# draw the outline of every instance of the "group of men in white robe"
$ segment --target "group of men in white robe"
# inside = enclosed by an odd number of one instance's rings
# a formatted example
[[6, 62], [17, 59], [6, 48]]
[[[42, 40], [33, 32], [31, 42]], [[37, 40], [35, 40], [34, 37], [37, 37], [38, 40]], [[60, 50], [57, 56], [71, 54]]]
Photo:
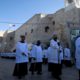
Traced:
[[33, 75], [36, 70], [37, 74], [40, 74], [38, 75], [42, 74], [42, 65], [43, 59], [42, 61], [43, 56], [42, 53], [42, 49], [40, 40], [38, 40], [36, 45], [33, 44], [32, 49], [30, 55], [31, 53], [31, 63], [30, 70], [32, 73]]
[[[37, 46], [38, 45], [33, 44], [31, 52], [31, 56], [32, 58], [31, 63], [30, 70], [32, 73], [33, 75], [36, 69], [37, 67], [38, 72], [38, 74], [41, 74], [42, 72], [42, 62], [47, 60], [43, 60], [46, 59], [47, 59], [48, 65], [48, 71], [51, 72], [52, 76], [57, 79], [60, 80], [61, 80], [60, 76], [62, 72], [62, 62], [64, 58], [65, 62], [65, 65], [67, 63], [68, 64], [70, 62], [71, 58], [70, 51], [69, 47], [65, 46], [67, 47], [64, 49], [65, 54], [64, 55], [66, 57], [63, 58], [63, 49], [60, 43], [57, 38], [57, 36], [54, 36], [52, 40], [50, 42], [50, 46], [47, 48], [43, 50], [42, 49], [41, 45]], [[36, 64], [34, 63], [37, 63], [38, 68], [37, 66], [36, 68]]]
[[[41, 75], [42, 73], [42, 68], [43, 56], [43, 52], [46, 54], [47, 54], [45, 58], [49, 59], [48, 60], [48, 69], [50, 73], [51, 71], [52, 76], [58, 80], [61, 80], [60, 76], [62, 71], [62, 63], [63, 59], [64, 61], [66, 65], [66, 66], [70, 66], [71, 64], [71, 55], [70, 50], [68, 45], [65, 45], [67, 46], [63, 49], [61, 44], [60, 43], [57, 38], [57, 36], [54, 36], [50, 42], [50, 46], [48, 47], [46, 51], [44, 51], [42, 49], [40, 40], [38, 40], [36, 44], [33, 44], [32, 49], [30, 55], [31, 53], [31, 63], [30, 70], [33, 75], [35, 71], [36, 71], [38, 75]], [[29, 72], [27, 72], [28, 70], [27, 63], [29, 62], [28, 57], [29, 59], [28, 52], [28, 47], [26, 42], [25, 41], [25, 36], [21, 36], [21, 41], [19, 41], [16, 45], [16, 63], [13, 75], [19, 77], [17, 78], [22, 78], [24, 76]], [[80, 80], [80, 36], [76, 39], [75, 43], [76, 51], [75, 56], [77, 69], [79, 70], [79, 80]]]

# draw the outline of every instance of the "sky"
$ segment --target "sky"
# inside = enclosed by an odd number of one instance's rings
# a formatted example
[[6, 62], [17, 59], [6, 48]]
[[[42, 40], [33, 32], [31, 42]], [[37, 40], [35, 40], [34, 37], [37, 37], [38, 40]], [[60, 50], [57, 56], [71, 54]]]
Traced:
[[[20, 26], [28, 20], [33, 16], [36, 14], [41, 13], [50, 14], [54, 13], [58, 10], [64, 7], [64, 0], [0, 0], [0, 30], [6, 30], [10, 29], [11, 30], [15, 30], [20, 27]], [[12, 25], [15, 24], [15, 27], [11, 27], [11, 25]]]

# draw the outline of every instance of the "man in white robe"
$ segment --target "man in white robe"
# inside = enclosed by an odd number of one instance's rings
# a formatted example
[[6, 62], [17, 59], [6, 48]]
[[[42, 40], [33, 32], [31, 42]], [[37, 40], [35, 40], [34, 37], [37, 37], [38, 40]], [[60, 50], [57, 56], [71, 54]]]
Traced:
[[32, 74], [33, 75], [36, 69], [36, 45], [34, 43], [32, 46], [31, 54], [30, 52], [31, 56], [31, 61], [30, 70]]
[[62, 74], [62, 70], [63, 60], [63, 49], [60, 43], [61, 42], [58, 42], [59, 50], [59, 70], [60, 76]]
[[43, 56], [41, 44], [40, 40], [38, 40], [36, 46], [35, 50], [36, 58], [36, 66], [37, 74], [40, 75], [42, 74], [42, 63], [43, 59], [42, 61], [43, 57]]
[[71, 52], [68, 44], [66, 44], [66, 47], [64, 49], [64, 63], [67, 67], [71, 67], [72, 66], [71, 61]]
[[52, 72], [52, 70], [53, 66], [52, 68], [53, 63], [51, 57], [51, 47], [49, 47], [47, 51], [48, 63], [48, 71], [51, 72]]
[[28, 47], [26, 42], [25, 41], [25, 36], [23, 34], [21, 37], [21, 41], [17, 42], [16, 47], [16, 63], [13, 75], [14, 76], [18, 77], [20, 79], [26, 76], [24, 75], [27, 75], [28, 71], [28, 66], [27, 68], [28, 60]]
[[44, 50], [43, 48], [43, 64], [47, 64], [47, 48], [46, 46]]
[[76, 66], [79, 71], [79, 80], [80, 80], [80, 37], [78, 37], [75, 42], [76, 52], [75, 53], [76, 65]]
[[50, 58], [51, 61], [50, 61], [52, 64], [52, 68], [53, 66], [52, 71], [52, 76], [57, 79], [60, 80], [61, 80], [59, 72], [59, 47], [57, 41], [57, 36], [54, 36], [52, 40], [50, 42], [50, 49], [51, 51], [50, 56], [51, 60]]

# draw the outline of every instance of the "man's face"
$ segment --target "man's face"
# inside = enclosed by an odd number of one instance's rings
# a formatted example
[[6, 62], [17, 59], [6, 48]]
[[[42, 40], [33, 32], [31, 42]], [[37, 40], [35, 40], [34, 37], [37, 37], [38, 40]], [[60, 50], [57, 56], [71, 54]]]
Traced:
[[21, 37], [21, 41], [25, 41], [25, 37]]
[[57, 41], [57, 37], [54, 37], [54, 40]]

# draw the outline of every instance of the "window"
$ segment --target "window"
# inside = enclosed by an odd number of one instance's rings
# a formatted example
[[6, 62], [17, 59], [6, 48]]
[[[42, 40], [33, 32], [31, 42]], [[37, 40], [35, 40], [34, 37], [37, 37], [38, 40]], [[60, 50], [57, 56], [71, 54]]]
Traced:
[[55, 21], [51, 22], [54, 24], [52, 25], [55, 25]]
[[27, 35], [27, 32], [25, 32], [25, 35]]
[[46, 26], [45, 28], [45, 32], [48, 32], [49, 28], [49, 26]]
[[31, 33], [33, 33], [33, 29], [31, 29]]
[[68, 3], [72, 3], [74, 1], [72, 0], [68, 0]]
[[13, 37], [10, 37], [10, 40], [13, 40]]

